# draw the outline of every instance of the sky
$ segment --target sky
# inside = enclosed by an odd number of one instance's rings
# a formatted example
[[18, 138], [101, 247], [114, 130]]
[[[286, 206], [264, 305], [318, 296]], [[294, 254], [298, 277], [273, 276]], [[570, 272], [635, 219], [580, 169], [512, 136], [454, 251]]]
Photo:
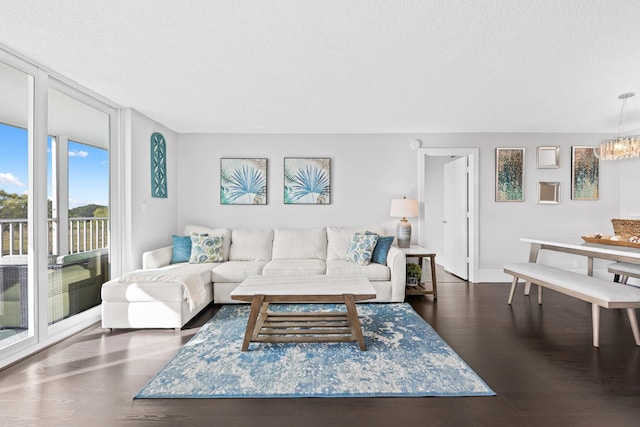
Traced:
[[[85, 144], [69, 141], [69, 207], [72, 208], [89, 204], [108, 205], [108, 151]], [[28, 189], [28, 155], [27, 130], [0, 123], [0, 188], [9, 193], [26, 194]], [[52, 199], [51, 172], [51, 138], [49, 138], [48, 151], [48, 179], [47, 186], [48, 198]]]

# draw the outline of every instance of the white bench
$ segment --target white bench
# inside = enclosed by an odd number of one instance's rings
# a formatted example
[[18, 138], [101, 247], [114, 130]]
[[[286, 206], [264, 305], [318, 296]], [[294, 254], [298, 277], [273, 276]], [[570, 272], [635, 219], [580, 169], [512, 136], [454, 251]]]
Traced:
[[631, 286], [599, 279], [537, 263], [517, 263], [504, 266], [504, 273], [514, 276], [507, 304], [511, 305], [519, 279], [538, 285], [538, 303], [542, 305], [542, 287], [548, 288], [572, 297], [592, 303], [593, 343], [593, 347], [599, 347], [599, 333], [600, 307], [607, 308], [625, 308], [631, 325], [636, 345], [640, 346], [640, 334], [635, 309], [640, 307], [640, 289]]
[[620, 283], [626, 284], [629, 277], [640, 278], [640, 265], [622, 262], [616, 262], [608, 267], [609, 272], [620, 276]]

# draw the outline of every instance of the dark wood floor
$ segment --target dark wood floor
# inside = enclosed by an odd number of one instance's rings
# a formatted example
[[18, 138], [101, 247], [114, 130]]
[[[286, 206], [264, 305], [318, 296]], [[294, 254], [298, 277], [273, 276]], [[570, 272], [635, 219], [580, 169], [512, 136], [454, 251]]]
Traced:
[[590, 305], [547, 290], [543, 308], [537, 306], [535, 290], [529, 298], [518, 293], [511, 309], [506, 303], [508, 288], [506, 284], [470, 284], [444, 278], [439, 285], [439, 299], [435, 304], [430, 297], [410, 297], [409, 302], [498, 394], [494, 397], [441, 398], [243, 399], [200, 399], [132, 400], [134, 395], [178, 350], [219, 307], [212, 306], [181, 332], [162, 330], [123, 330], [108, 334], [96, 326], [0, 372], [0, 425], [15, 426], [219, 426], [425, 426], [640, 426], [640, 347], [635, 346], [628, 321], [623, 312], [606, 310], [602, 313], [601, 348], [591, 347]]

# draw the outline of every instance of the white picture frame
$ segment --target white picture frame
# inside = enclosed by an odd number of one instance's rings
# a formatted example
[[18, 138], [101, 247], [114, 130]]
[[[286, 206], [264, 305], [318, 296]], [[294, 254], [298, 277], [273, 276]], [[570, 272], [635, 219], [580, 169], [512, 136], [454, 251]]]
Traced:
[[541, 146], [537, 148], [537, 169], [552, 169], [560, 167], [560, 148], [557, 146]]

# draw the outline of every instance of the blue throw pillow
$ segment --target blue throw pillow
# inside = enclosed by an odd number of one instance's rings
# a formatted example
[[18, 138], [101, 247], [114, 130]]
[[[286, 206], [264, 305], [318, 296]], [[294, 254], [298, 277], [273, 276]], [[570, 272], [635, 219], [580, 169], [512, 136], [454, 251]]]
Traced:
[[[379, 236], [375, 247], [373, 252], [371, 262], [386, 265], [386, 260], [388, 252], [394, 240], [395, 236]], [[366, 231], [365, 234], [376, 235], [378, 234], [372, 232]]]
[[182, 236], [172, 235], [173, 247], [173, 251], [172, 255], [171, 264], [175, 263], [186, 262], [190, 260], [191, 253], [192, 243], [190, 236]]

